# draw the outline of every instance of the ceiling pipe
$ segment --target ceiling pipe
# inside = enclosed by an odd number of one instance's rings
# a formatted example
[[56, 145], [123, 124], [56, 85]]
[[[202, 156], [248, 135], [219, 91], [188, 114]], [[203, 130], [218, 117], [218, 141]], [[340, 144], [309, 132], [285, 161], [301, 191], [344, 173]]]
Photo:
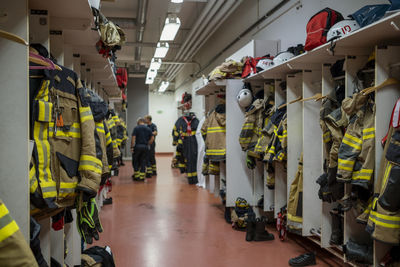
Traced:
[[136, 29], [137, 27], [137, 22], [135, 18], [131, 18], [115, 17], [108, 17], [109, 20], [116, 24], [123, 29]]
[[[136, 21], [137, 21], [137, 25], [136, 42], [140, 43], [143, 42], [143, 38], [145, 27], [146, 21], [146, 17], [148, 4], [148, 0], [138, 0], [138, 9]], [[135, 60], [140, 60], [142, 51], [142, 47], [141, 46], [137, 46], [135, 50]], [[140, 64], [135, 64], [135, 69], [140, 69]]]
[[[200, 27], [204, 27], [204, 22], [209, 15], [211, 11], [214, 7], [217, 1], [218, 0], [210, 0], [206, 5], [202, 11], [199, 17], [188, 34], [185, 40], [180, 49], [177, 53], [174, 60], [178, 60], [184, 49], [184, 48], [188, 46], [189, 42], [190, 42], [194, 39], [200, 28]], [[167, 70], [167, 74], [171, 70], [170, 68]]]
[[[227, 0], [217, 13], [207, 25], [205, 29], [201, 32], [197, 39], [198, 41], [195, 43], [187, 50], [182, 58], [179, 58], [179, 60], [187, 61], [187, 59], [192, 58], [204, 44], [208, 39], [219, 27], [225, 20], [240, 4], [242, 0], [237, 1], [233, 0]], [[175, 67], [169, 71], [168, 75], [169, 80], [173, 80], [182, 68], [184, 66], [173, 66]]]

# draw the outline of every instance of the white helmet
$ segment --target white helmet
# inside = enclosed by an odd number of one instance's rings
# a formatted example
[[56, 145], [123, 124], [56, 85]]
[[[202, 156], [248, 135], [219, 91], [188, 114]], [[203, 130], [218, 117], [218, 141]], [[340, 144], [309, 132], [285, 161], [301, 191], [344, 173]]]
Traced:
[[259, 71], [265, 70], [273, 66], [273, 60], [270, 58], [267, 58], [259, 60], [256, 66], [258, 72]]
[[277, 55], [273, 60], [273, 64], [275, 65], [279, 65], [285, 62], [294, 57], [294, 54], [290, 52], [286, 51], [285, 51], [277, 54]]
[[252, 98], [252, 93], [249, 89], [245, 88], [241, 90], [237, 96], [238, 104], [243, 108], [245, 108], [251, 105], [253, 97]]
[[360, 28], [359, 24], [354, 20], [342, 20], [331, 27], [327, 34], [327, 40], [328, 42], [335, 39], [339, 38], [347, 34], [357, 30]]

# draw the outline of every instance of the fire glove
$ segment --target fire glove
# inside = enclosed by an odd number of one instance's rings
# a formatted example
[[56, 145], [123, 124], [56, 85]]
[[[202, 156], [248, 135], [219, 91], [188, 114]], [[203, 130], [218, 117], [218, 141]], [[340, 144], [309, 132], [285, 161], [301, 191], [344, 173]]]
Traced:
[[247, 167], [250, 169], [254, 169], [256, 167], [256, 163], [255, 158], [248, 155], [247, 154], [246, 161]]
[[92, 244], [94, 238], [95, 240], [99, 240], [99, 234], [103, 231], [101, 223], [98, 215], [98, 211], [96, 203], [94, 198], [92, 198], [88, 201], [83, 201], [82, 196], [78, 197], [79, 204], [78, 202], [77, 217], [77, 227], [80, 234], [85, 243]]
[[317, 180], [316, 183], [320, 185], [320, 190], [319, 188], [318, 194], [319, 198], [324, 202], [332, 203], [332, 195], [329, 189], [328, 180], [328, 175], [327, 173], [323, 173]]

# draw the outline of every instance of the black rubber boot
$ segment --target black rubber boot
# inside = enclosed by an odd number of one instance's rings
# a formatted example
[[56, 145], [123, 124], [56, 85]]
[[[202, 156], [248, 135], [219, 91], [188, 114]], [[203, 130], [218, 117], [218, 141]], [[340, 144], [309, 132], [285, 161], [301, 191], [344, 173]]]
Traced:
[[334, 208], [336, 209], [331, 210], [330, 213], [332, 217], [332, 231], [330, 239], [330, 244], [337, 245], [342, 245], [343, 243], [343, 235], [342, 220], [341, 215], [338, 209]]
[[253, 241], [255, 237], [255, 218], [254, 216], [250, 216], [247, 221], [246, 230], [246, 241]]
[[306, 253], [294, 258], [293, 258], [289, 260], [289, 265], [292, 266], [309, 266], [316, 265], [315, 253]]
[[255, 232], [254, 241], [269, 241], [274, 240], [274, 235], [265, 230], [265, 223], [264, 221], [260, 219], [256, 219], [255, 224]]
[[358, 244], [351, 240], [349, 240], [343, 248], [343, 250], [346, 256], [346, 259], [350, 261], [362, 264], [363, 264], [373, 265], [372, 246]]

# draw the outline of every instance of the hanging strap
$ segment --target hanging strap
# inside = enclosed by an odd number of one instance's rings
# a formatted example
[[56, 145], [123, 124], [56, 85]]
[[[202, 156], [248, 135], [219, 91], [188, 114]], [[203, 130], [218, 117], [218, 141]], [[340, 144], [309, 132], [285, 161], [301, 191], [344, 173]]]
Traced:
[[187, 119], [184, 115], [183, 118], [187, 125], [187, 131], [186, 131], [188, 136], [190, 136], [192, 134], [191, 123], [193, 119], [189, 121]]

